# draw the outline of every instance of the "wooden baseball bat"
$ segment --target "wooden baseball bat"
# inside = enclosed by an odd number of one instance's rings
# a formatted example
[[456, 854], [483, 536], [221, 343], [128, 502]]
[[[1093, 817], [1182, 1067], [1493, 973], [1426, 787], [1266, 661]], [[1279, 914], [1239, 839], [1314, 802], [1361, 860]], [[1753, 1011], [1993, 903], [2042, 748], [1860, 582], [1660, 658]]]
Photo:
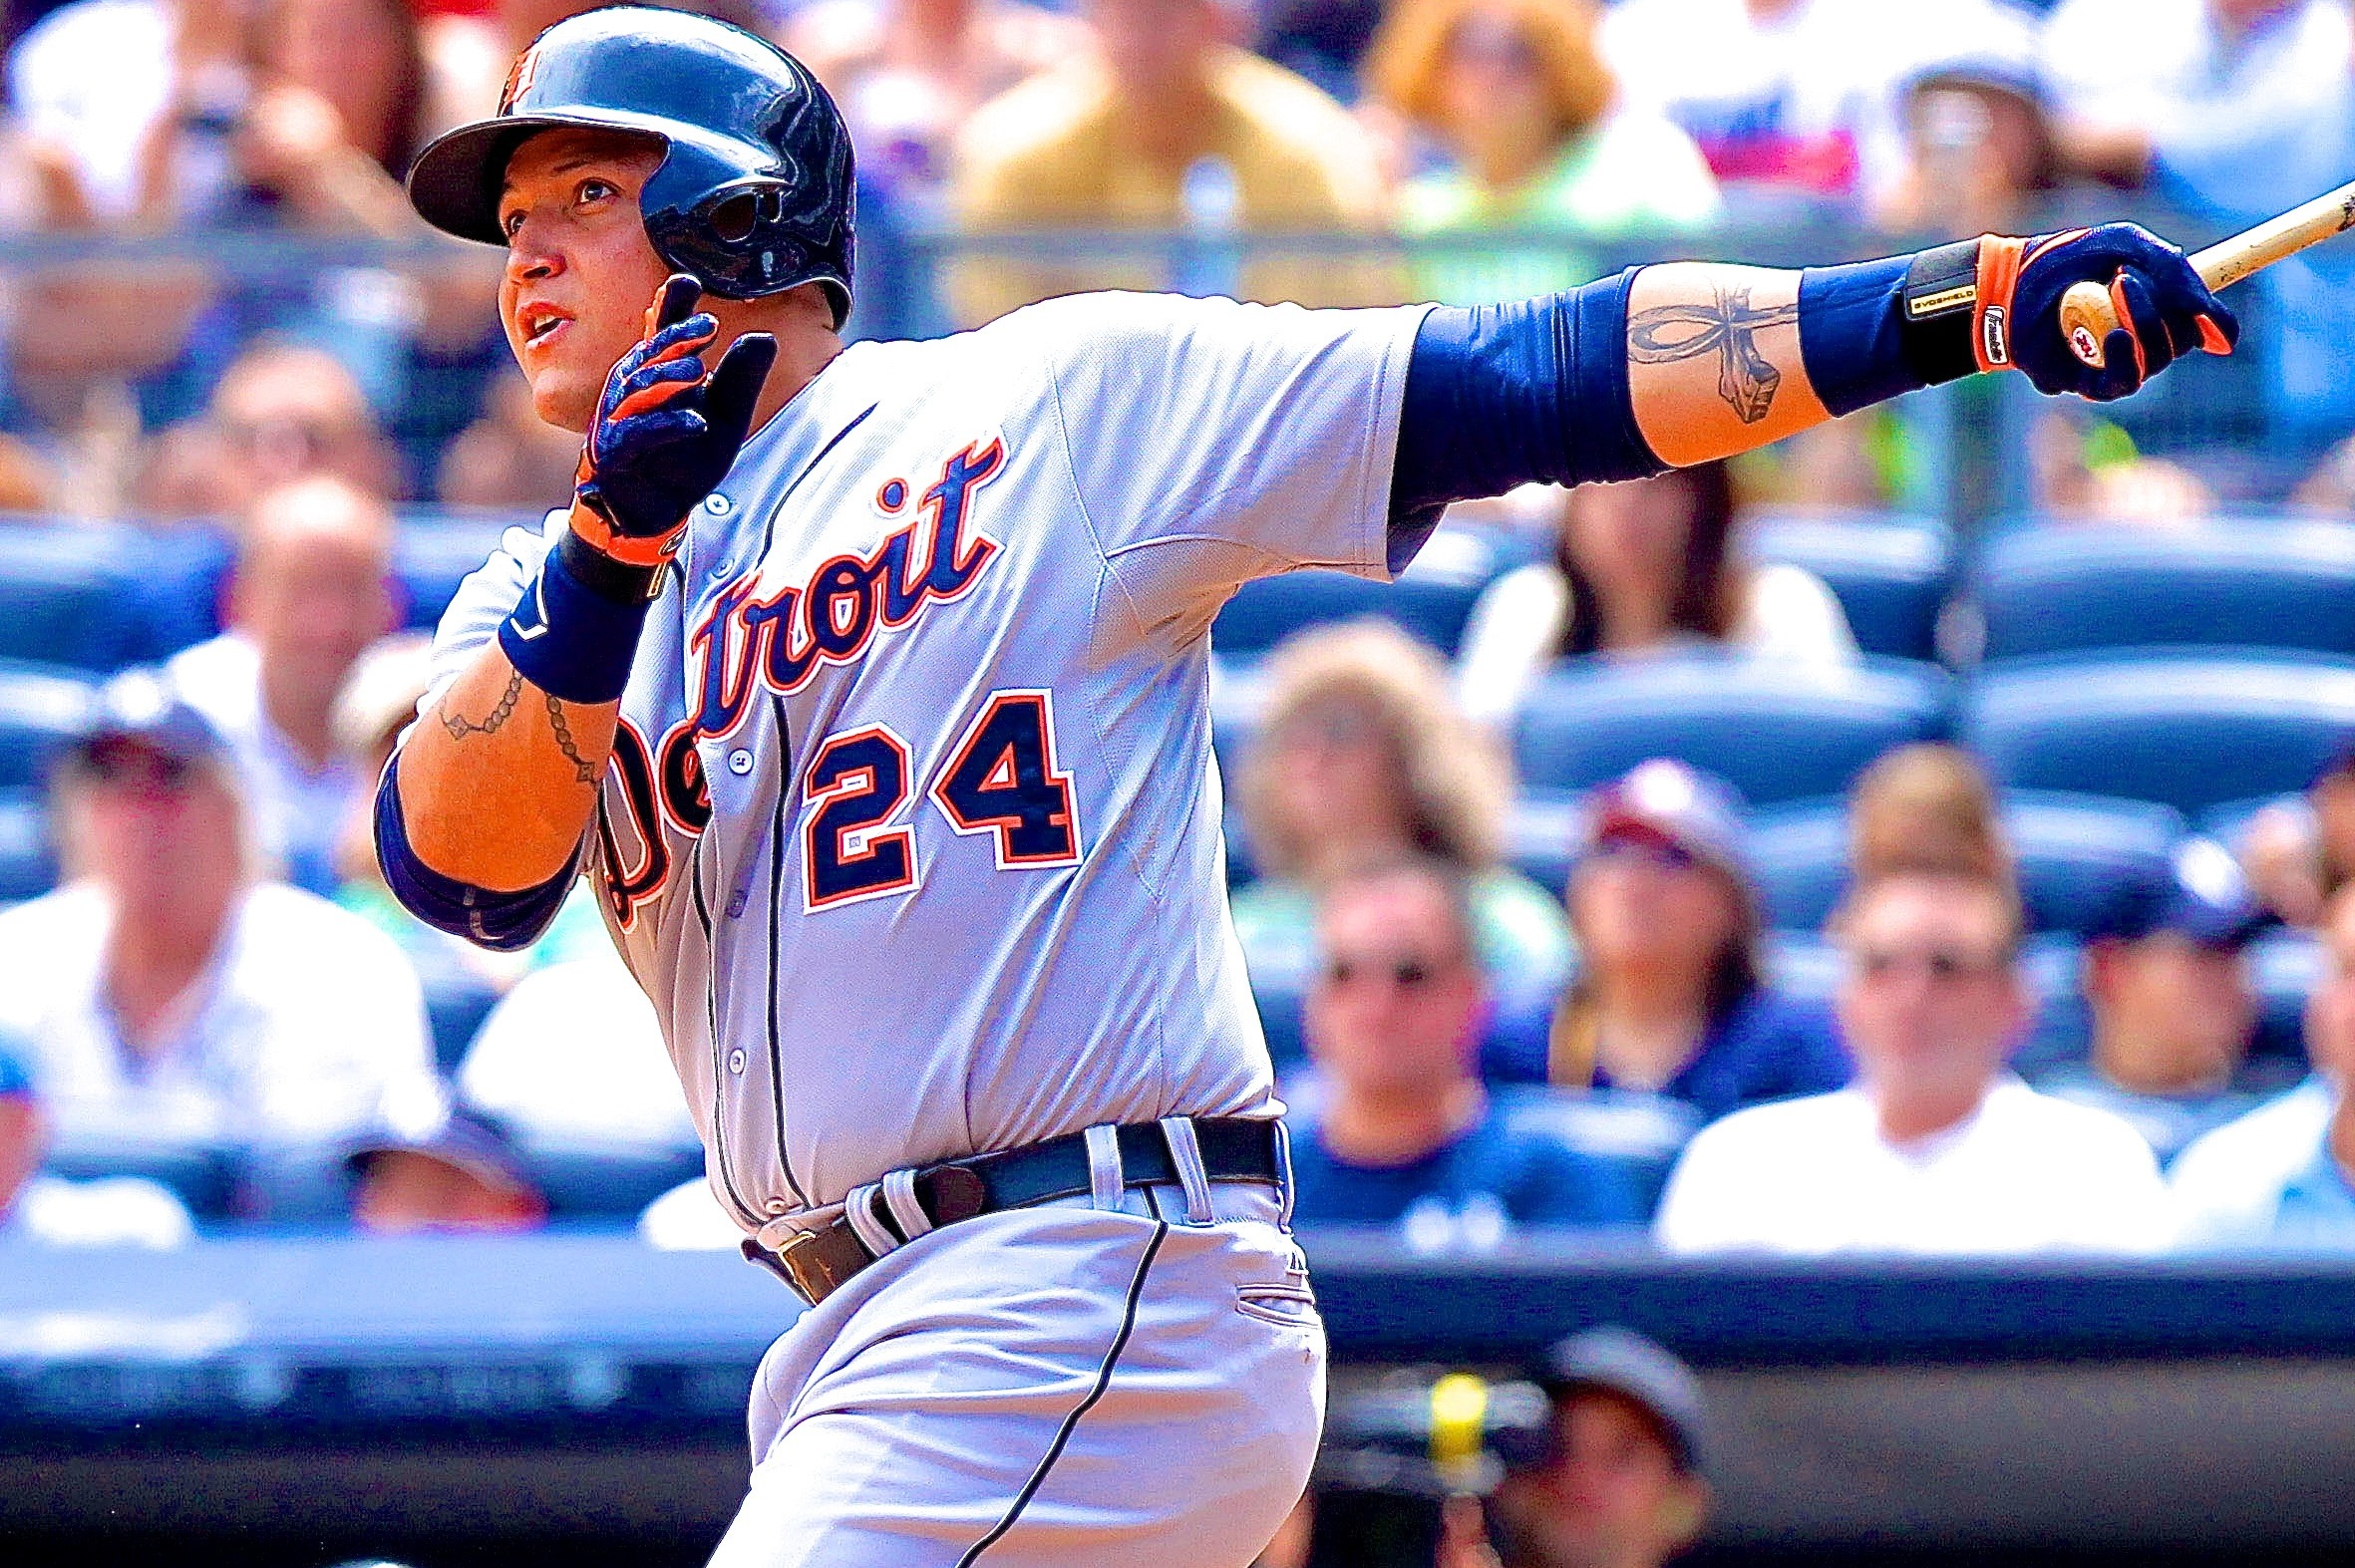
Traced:
[[[2208, 288], [2219, 290], [2287, 256], [2355, 226], [2355, 182], [2351, 182], [2191, 255], [2188, 259]], [[2076, 357], [2093, 368], [2104, 364], [2103, 344], [2122, 325], [2107, 288], [2093, 282], [2080, 282], [2065, 292], [2059, 310], [2061, 327]]]

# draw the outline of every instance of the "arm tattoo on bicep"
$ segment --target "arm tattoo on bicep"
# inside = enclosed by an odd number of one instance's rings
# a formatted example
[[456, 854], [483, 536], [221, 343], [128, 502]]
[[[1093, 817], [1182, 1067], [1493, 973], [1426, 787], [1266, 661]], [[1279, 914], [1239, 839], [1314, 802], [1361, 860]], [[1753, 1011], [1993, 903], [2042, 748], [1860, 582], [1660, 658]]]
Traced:
[[512, 675], [498, 705], [479, 723], [472, 722], [446, 706], [440, 716], [440, 721], [454, 743], [462, 743], [471, 735], [494, 735], [505, 725], [516, 707], [523, 684], [523, 677], [517, 672]]
[[1635, 313], [1628, 322], [1628, 357], [1635, 364], [1670, 364], [1716, 354], [1719, 360], [1719, 395], [1745, 424], [1755, 424], [1769, 414], [1783, 375], [1759, 350], [1755, 336], [1761, 329], [1797, 322], [1799, 314], [1797, 302], [1763, 308], [1752, 308], [1749, 287], [1715, 290], [1714, 304], [1680, 303], [1653, 307]]
[[577, 783], [594, 784], [599, 772], [582, 756], [570, 731], [559, 700], [549, 695], [546, 699], [547, 718], [553, 735], [564, 757], [574, 766]]

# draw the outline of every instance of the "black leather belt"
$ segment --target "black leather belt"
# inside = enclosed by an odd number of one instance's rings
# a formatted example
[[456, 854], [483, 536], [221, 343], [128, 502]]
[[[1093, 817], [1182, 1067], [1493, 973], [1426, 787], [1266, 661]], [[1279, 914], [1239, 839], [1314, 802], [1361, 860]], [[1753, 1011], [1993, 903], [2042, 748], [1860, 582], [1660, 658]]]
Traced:
[[[913, 1178], [916, 1201], [935, 1228], [983, 1215], [1091, 1193], [1094, 1184], [1084, 1132], [1014, 1149], [967, 1157], [924, 1168]], [[749, 1237], [742, 1244], [746, 1258], [774, 1271], [810, 1305], [816, 1306], [876, 1258], [846, 1216], [798, 1234], [775, 1252]], [[1205, 1172], [1211, 1181], [1279, 1183], [1284, 1179], [1280, 1127], [1266, 1118], [1191, 1118]], [[1164, 1128], [1157, 1123], [1119, 1125], [1116, 1131], [1125, 1186], [1181, 1183]], [[870, 1213], [888, 1235], [908, 1240], [878, 1190], [870, 1194]]]

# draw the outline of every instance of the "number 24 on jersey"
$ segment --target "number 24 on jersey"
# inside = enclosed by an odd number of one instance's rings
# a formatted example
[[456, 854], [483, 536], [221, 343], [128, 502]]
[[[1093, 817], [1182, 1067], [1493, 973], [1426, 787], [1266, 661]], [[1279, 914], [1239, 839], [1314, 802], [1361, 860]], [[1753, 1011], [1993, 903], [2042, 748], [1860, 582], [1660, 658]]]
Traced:
[[[924, 792], [957, 834], [990, 839], [998, 870], [1075, 865], [1080, 860], [1080, 827], [1070, 776], [1057, 765], [1051, 694], [1043, 690], [1008, 690], [990, 695]], [[915, 885], [919, 873], [913, 830], [901, 817], [916, 789], [909, 745], [886, 724], [872, 724], [829, 737], [816, 752], [806, 782], [808, 807], [803, 821], [806, 908], [814, 912], [896, 892]]]

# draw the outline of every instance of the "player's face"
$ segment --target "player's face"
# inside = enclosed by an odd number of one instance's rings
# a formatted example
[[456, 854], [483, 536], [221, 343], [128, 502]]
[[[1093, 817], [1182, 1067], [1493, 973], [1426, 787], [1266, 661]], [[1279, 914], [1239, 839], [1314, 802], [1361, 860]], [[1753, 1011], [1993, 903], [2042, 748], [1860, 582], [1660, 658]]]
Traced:
[[499, 212], [509, 250], [500, 292], [501, 319], [511, 349], [530, 387], [534, 411], [541, 420], [565, 430], [586, 432], [610, 368], [642, 334], [646, 309], [669, 271], [645, 234], [638, 197], [660, 164], [661, 153], [642, 141], [611, 133], [564, 130], [543, 133], [524, 143], [509, 159]]

